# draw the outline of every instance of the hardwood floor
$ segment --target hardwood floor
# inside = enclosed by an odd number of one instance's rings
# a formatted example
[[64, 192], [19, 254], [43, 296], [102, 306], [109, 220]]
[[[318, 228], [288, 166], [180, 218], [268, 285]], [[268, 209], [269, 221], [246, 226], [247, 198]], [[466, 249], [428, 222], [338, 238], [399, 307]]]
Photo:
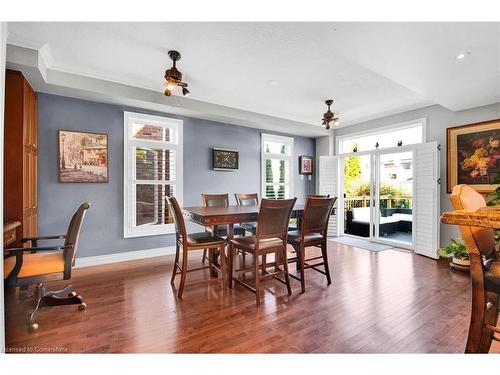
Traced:
[[[261, 306], [256, 308], [254, 295], [237, 284], [233, 290], [214, 285], [186, 288], [182, 302], [177, 299], [169, 281], [174, 256], [168, 256], [74, 270], [72, 283], [88, 305], [88, 311], [78, 311], [75, 306], [42, 308], [38, 318], [40, 327], [36, 333], [29, 334], [24, 327], [24, 306], [11, 294], [7, 299], [6, 322], [7, 348], [34, 348], [38, 351], [75, 352], [113, 352], [262, 353], [415, 353], [463, 353], [468, 327], [470, 300], [469, 276], [458, 272], [450, 272], [447, 262], [436, 261], [401, 250], [373, 252], [335, 243], [329, 241], [329, 258], [333, 284], [328, 287], [324, 276], [311, 270], [306, 273], [306, 294], [300, 294], [300, 283], [292, 279], [293, 295], [287, 296], [285, 285], [273, 280], [266, 282]], [[51, 290], [66, 284], [60, 282], [47, 285]], [[499, 346], [494, 344], [491, 351], [500, 352]], [[193, 264], [201, 261], [201, 253]]]

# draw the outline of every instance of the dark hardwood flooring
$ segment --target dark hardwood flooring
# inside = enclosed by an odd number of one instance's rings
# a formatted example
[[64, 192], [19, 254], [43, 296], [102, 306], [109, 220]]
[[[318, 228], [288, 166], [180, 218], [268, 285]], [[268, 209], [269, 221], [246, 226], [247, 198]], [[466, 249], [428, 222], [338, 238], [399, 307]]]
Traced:
[[[333, 285], [327, 286], [325, 277], [311, 270], [307, 271], [307, 291], [300, 295], [300, 284], [292, 278], [293, 296], [287, 295], [285, 286], [274, 280], [267, 281], [262, 305], [257, 309], [253, 294], [240, 286], [223, 290], [217, 284], [187, 288], [182, 301], [177, 300], [169, 282], [172, 268], [173, 256], [168, 256], [74, 270], [71, 282], [88, 304], [88, 311], [78, 311], [76, 306], [42, 308], [38, 317], [40, 328], [30, 335], [24, 327], [25, 306], [12, 295], [7, 296], [6, 323], [7, 348], [34, 348], [38, 351], [83, 352], [114, 352], [264, 353], [461, 353], [464, 349], [468, 326], [470, 302], [469, 275], [450, 271], [447, 262], [436, 261], [401, 250], [373, 252], [330, 242], [328, 252]], [[51, 290], [67, 283], [48, 283]], [[500, 347], [494, 344], [491, 351], [500, 353]], [[192, 263], [201, 262], [201, 251]]]

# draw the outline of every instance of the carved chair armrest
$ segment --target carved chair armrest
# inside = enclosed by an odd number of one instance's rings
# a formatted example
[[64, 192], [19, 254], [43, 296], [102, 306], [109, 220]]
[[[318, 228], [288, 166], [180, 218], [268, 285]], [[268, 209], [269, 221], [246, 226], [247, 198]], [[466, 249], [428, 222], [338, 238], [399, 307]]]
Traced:
[[68, 245], [66, 246], [55, 246], [37, 247], [17, 248], [8, 248], [4, 249], [4, 254], [6, 253], [12, 255], [19, 253], [38, 251], [48, 251], [63, 250], [66, 248], [71, 248], [72, 246], [73, 245]]

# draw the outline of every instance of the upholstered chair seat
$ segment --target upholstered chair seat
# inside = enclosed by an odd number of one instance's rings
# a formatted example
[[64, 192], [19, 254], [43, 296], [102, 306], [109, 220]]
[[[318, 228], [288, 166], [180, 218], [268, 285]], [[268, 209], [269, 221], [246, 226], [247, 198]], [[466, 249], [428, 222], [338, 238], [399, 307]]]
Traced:
[[[257, 241], [256, 236], [246, 236], [244, 237], [234, 238], [232, 241], [233, 244], [246, 251], [251, 253], [255, 251]], [[282, 246], [284, 240], [277, 238], [268, 238], [260, 239], [258, 246], [259, 250], [264, 251], [269, 249], [273, 249], [277, 247]]]
[[188, 234], [187, 236], [187, 240], [188, 244], [192, 246], [197, 245], [202, 245], [211, 246], [209, 245], [219, 246], [221, 242], [222, 242], [226, 241], [221, 237], [216, 235], [213, 235], [209, 232], [201, 232], [199, 233]]
[[[60, 273], [64, 271], [65, 260], [62, 252], [55, 252], [51, 253], [43, 253], [25, 254], [23, 257], [23, 263], [17, 277], [21, 278], [56, 273]], [[7, 278], [15, 267], [16, 261], [16, 257], [9, 257], [4, 260], [4, 278]]]
[[[321, 233], [317, 232], [313, 233], [308, 233], [304, 235], [304, 239], [305, 243], [310, 243], [316, 241], [322, 241], [324, 237]], [[301, 234], [300, 230], [294, 230], [296, 231], [292, 231], [288, 232], [288, 241], [289, 243], [293, 242], [300, 243], [301, 239]]]

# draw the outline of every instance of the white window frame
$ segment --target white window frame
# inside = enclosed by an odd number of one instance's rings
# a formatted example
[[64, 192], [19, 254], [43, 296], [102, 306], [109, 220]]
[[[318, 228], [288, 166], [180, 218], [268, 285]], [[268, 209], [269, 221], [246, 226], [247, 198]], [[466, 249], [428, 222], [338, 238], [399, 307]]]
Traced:
[[[369, 136], [378, 134], [382, 134], [388, 132], [396, 130], [400, 130], [412, 128], [419, 126], [423, 127], [422, 128], [422, 143], [427, 143], [427, 117], [417, 119], [401, 123], [397, 123], [379, 127], [372, 129], [361, 131], [353, 132], [340, 136], [335, 136], [335, 155], [339, 155], [353, 153], [351, 152], [346, 152], [342, 153], [340, 148], [341, 142], [353, 138], [357, 138], [365, 136]], [[367, 151], [374, 151], [375, 149], [371, 150], [364, 150]]]
[[[134, 187], [137, 184], [155, 184], [174, 185], [175, 196], [182, 208], [183, 196], [183, 121], [177, 119], [143, 114], [139, 113], [124, 111], [124, 238], [171, 234], [175, 233], [175, 228], [174, 224], [167, 224], [144, 226], [137, 227], [134, 225], [136, 210]], [[175, 173], [175, 181], [134, 180], [135, 170], [133, 147], [159, 147], [174, 150], [176, 158]], [[137, 123], [142, 123], [169, 128], [173, 130], [173, 139], [167, 142], [163, 141], [147, 140], [136, 139], [132, 138], [132, 126]]]
[[[294, 197], [294, 173], [293, 175], [294, 167], [294, 139], [295, 138], [264, 133], [261, 133], [261, 197], [266, 198], [266, 162], [265, 164], [266, 159], [271, 159], [284, 160], [289, 162], [289, 182], [284, 184], [286, 187], [288, 184], [289, 198]], [[284, 143], [288, 151], [287, 154], [270, 153], [265, 152], [265, 142], [275, 142]]]

